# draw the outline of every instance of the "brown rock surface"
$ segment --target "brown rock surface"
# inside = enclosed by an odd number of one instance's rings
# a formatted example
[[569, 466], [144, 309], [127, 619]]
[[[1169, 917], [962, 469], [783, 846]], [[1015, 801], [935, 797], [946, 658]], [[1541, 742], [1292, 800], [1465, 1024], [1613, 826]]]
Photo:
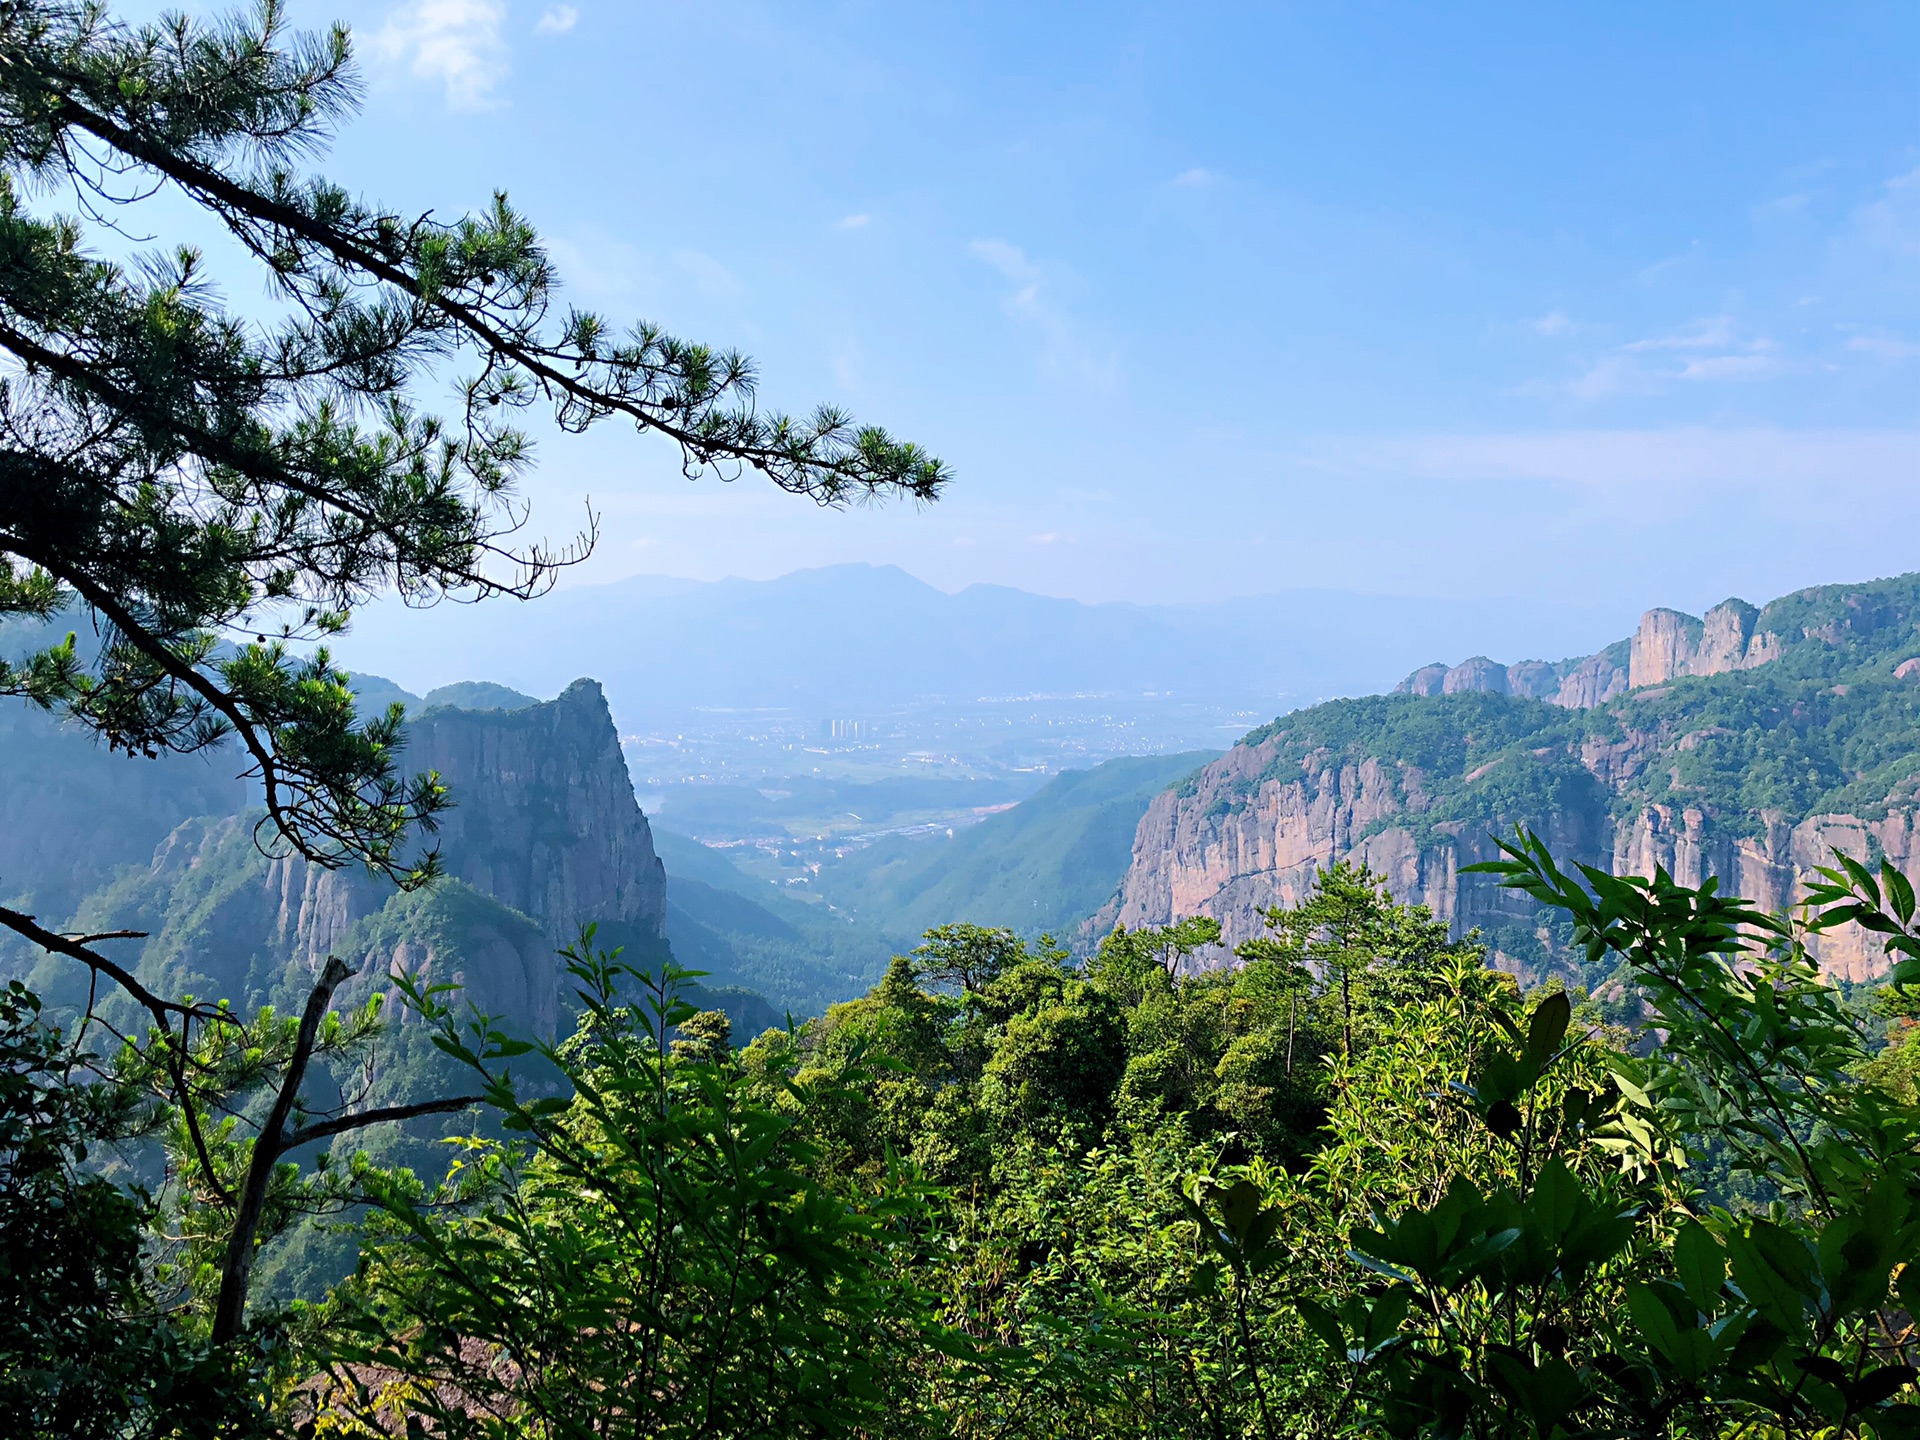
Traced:
[[[1308, 894], [1318, 871], [1339, 859], [1363, 863], [1382, 877], [1397, 900], [1425, 905], [1457, 931], [1537, 923], [1530, 903], [1461, 868], [1498, 854], [1483, 825], [1416, 826], [1419, 772], [1374, 760], [1321, 767], [1295, 779], [1262, 778], [1281, 743], [1240, 746], [1204, 769], [1190, 787], [1156, 796], [1136, 832], [1131, 865], [1114, 902], [1088, 924], [1089, 937], [1120, 923], [1135, 929], [1202, 913], [1221, 921], [1225, 947], [1262, 933], [1265, 907], [1296, 904]], [[1616, 821], [1604, 799], [1660, 752], [1652, 736], [1631, 734], [1617, 742], [1587, 741], [1578, 759], [1599, 784], [1596, 803], [1545, 817], [1539, 832], [1563, 863], [1582, 861], [1622, 874], [1650, 875], [1660, 866], [1684, 884], [1698, 885], [1711, 875], [1768, 911], [1782, 911], [1801, 900], [1813, 866], [1830, 863], [1834, 847], [1855, 855], [1883, 854], [1920, 885], [1920, 839], [1911, 802], [1880, 820], [1821, 814], [1792, 825], [1775, 811], [1762, 814], [1759, 835], [1735, 836], [1715, 829], [1698, 809], [1654, 804]], [[1867, 979], [1885, 970], [1885, 958], [1869, 935], [1851, 928], [1818, 937], [1812, 947], [1827, 972], [1851, 980]], [[1513, 957], [1495, 954], [1503, 968], [1522, 968]], [[1225, 948], [1207, 961], [1225, 962]]]

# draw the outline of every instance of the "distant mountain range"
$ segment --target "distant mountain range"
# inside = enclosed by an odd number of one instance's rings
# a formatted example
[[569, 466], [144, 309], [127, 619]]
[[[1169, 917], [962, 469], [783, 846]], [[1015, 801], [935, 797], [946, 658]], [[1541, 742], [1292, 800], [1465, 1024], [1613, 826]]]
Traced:
[[840, 565], [759, 581], [700, 582], [654, 576], [564, 589], [530, 603], [496, 602], [423, 611], [370, 606], [335, 648], [349, 668], [388, 676], [416, 693], [481, 676], [536, 696], [550, 696], [580, 674], [598, 677], [621, 726], [714, 708], [786, 707], [825, 714], [915, 701], [1084, 692], [1234, 698], [1272, 713], [1332, 696], [1380, 691], [1430, 656], [1473, 641], [1526, 654], [1602, 640], [1627, 619], [1579, 605], [1517, 607], [1471, 594], [1438, 600], [1302, 589], [1206, 605], [1087, 604], [982, 584], [949, 595], [892, 566]]

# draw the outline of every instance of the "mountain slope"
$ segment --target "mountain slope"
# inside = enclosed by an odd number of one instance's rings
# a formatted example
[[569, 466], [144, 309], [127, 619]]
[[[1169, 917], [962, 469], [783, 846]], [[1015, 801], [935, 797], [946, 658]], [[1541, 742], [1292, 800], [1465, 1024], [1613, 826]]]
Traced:
[[[406, 726], [402, 766], [437, 771], [455, 800], [436, 834], [451, 898], [432, 930], [436, 945], [377, 923], [387, 912], [423, 904], [354, 870], [332, 870], [261, 851], [245, 787], [219, 778], [241, 762], [226, 750], [203, 758], [129, 761], [102, 751], [71, 730], [17, 711], [5, 712], [24, 742], [0, 752], [0, 804], [9, 813], [42, 813], [49, 833], [87, 838], [78, 857], [48, 845], [11, 877], [53, 923], [92, 930], [130, 928], [147, 932], [126, 959], [144, 980], [162, 990], [228, 998], [241, 1008], [286, 1003], [330, 953], [360, 967], [350, 993], [377, 987], [402, 951], [438, 979], [459, 977], [470, 999], [523, 1030], [551, 1033], [561, 1016], [562, 973], [553, 952], [592, 922], [611, 940], [653, 952], [664, 942], [665, 878], [633, 790], [604, 699], [595, 683], [581, 680], [553, 701], [510, 711], [429, 710]], [[16, 948], [8, 957], [16, 973], [38, 959]], [[62, 966], [39, 963], [40, 982], [55, 983]], [[448, 917], [467, 915], [476, 929], [468, 935]]]
[[1218, 752], [1200, 752], [1114, 760], [1084, 771], [1064, 771], [1027, 800], [945, 839], [886, 839], [822, 869], [818, 887], [834, 905], [912, 943], [924, 930], [953, 920], [1004, 926], [1028, 935], [1051, 932], [1065, 939], [1110, 898], [1129, 861], [1131, 836], [1154, 795], [1215, 757]]
[[764, 997], [776, 1016], [790, 1011], [797, 1020], [821, 1014], [832, 1004], [864, 992], [883, 975], [896, 945], [873, 926], [784, 894], [777, 886], [739, 871], [724, 852], [670, 831], [655, 829], [655, 839], [669, 875], [665, 931], [677, 963], [706, 973], [711, 984], [742, 986]]
[[[1735, 602], [1716, 608], [1721, 632], [1745, 629], [1737, 644], [1713, 645], [1714, 626], [1673, 612], [1649, 612], [1635, 638], [1600, 653], [1627, 661], [1623, 692], [1584, 707], [1513, 696], [1510, 675], [1424, 694], [1418, 673], [1401, 694], [1333, 703], [1285, 716], [1258, 730], [1184, 786], [1157, 797], [1140, 824], [1122, 893], [1097, 922], [1156, 923], [1191, 912], [1218, 915], [1231, 943], [1258, 932], [1260, 908], [1302, 896], [1319, 866], [1350, 856], [1384, 874], [1397, 897], [1424, 901], [1459, 928], [1482, 925], [1513, 967], [1567, 963], [1528, 905], [1459, 869], [1494, 852], [1490, 835], [1526, 822], [1566, 857], [1642, 875], [1658, 864], [1693, 884], [1710, 874], [1770, 909], [1792, 904], [1810, 866], [1827, 862], [1832, 847], [1893, 862], [1920, 877], [1920, 844], [1914, 837], [1920, 781], [1920, 575], [1862, 585], [1818, 587], [1758, 609]], [[1857, 936], [1822, 941], [1821, 959], [1833, 973], [1859, 978], [1879, 969], [1881, 958]]]

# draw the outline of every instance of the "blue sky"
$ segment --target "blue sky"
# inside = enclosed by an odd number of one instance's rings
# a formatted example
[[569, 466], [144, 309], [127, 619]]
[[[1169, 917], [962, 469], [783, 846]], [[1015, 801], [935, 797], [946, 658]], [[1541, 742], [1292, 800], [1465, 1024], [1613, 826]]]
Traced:
[[501, 187], [541, 226], [578, 301], [755, 354], [767, 402], [799, 408], [829, 398], [932, 447], [954, 467], [952, 496], [937, 506], [824, 515], [753, 482], [686, 484], [669, 450], [628, 433], [543, 441], [535, 523], [564, 533], [585, 494], [605, 513], [605, 540], [581, 581], [648, 573], [763, 576], [842, 559], [897, 563], [945, 589], [985, 580], [1086, 599], [1199, 600], [1312, 585], [1419, 595], [1470, 587], [1519, 601], [1574, 594], [1623, 616], [1920, 567], [1920, 9], [1910, 5], [1317, 6], [545, 3], [541, 0], [371, 0], [329, 9], [295, 0], [296, 20], [348, 19], [358, 35], [369, 100], [327, 166], [387, 203], [456, 212]]

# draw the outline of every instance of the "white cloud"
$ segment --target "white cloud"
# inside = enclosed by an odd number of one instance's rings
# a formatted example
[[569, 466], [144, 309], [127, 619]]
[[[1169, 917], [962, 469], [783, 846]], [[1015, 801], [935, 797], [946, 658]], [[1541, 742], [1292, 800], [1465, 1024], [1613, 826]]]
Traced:
[[872, 216], [865, 213], [856, 213], [847, 215], [837, 222], [837, 228], [845, 230], [857, 230], [866, 228], [871, 224]]
[[574, 28], [578, 20], [578, 11], [574, 6], [566, 4], [556, 4], [548, 7], [542, 14], [535, 27], [536, 33], [553, 34], [566, 33]]
[[1006, 315], [1041, 334], [1041, 364], [1044, 372], [1089, 390], [1110, 390], [1119, 386], [1120, 374], [1117, 356], [1096, 354], [1080, 336], [1072, 320], [1053, 293], [1046, 273], [1018, 246], [992, 238], [972, 241], [970, 251], [1004, 277], [1012, 286], [1002, 302]]
[[1436, 482], [1472, 484], [1494, 481], [1545, 483], [1584, 493], [1609, 507], [1631, 502], [1659, 508], [1664, 502], [1730, 493], [1802, 508], [1808, 494], [1834, 495], [1841, 481], [1861, 495], [1911, 491], [1911, 477], [1920, 471], [1920, 432], [1900, 431], [1679, 427], [1670, 429], [1553, 431], [1527, 434], [1479, 434], [1390, 437], [1327, 437], [1308, 448], [1327, 465], [1358, 465]]
[[969, 247], [972, 253], [1016, 284], [1026, 287], [1025, 298], [1030, 300], [1038, 293], [1039, 271], [1027, 257], [1021, 248], [997, 239], [974, 240]]
[[506, 10], [504, 0], [412, 0], [391, 13], [372, 41], [375, 54], [390, 63], [405, 66], [414, 77], [444, 85], [447, 104], [454, 109], [488, 109], [497, 104], [492, 92], [509, 71], [509, 55], [500, 33]]
[[1920, 254], [1920, 168], [1886, 180], [1880, 198], [1861, 208], [1856, 215], [1856, 222], [1869, 243], [1907, 254]]
[[1730, 343], [1733, 333], [1733, 323], [1730, 317], [1722, 315], [1698, 321], [1689, 329], [1632, 342], [1621, 348], [1628, 352], [1698, 350], [1722, 347]]
[[1223, 177], [1218, 173], [1202, 167], [1194, 167], [1175, 177], [1173, 184], [1187, 188], [1204, 188], [1218, 183]]
[[1775, 341], [1765, 337], [1742, 339], [1731, 316], [1710, 316], [1679, 330], [1632, 341], [1589, 360], [1583, 372], [1565, 383], [1535, 382], [1521, 388], [1521, 394], [1565, 394], [1580, 400], [1599, 400], [1618, 396], [1658, 394], [1679, 383], [1722, 383], [1761, 380], [1783, 373], [1788, 367]]
[[1867, 355], [1887, 363], [1895, 363], [1920, 356], [1920, 344], [1888, 336], [1857, 335], [1850, 338], [1847, 344], [1848, 350]]
[[1689, 357], [1682, 364], [1676, 375], [1681, 381], [1735, 381], [1765, 378], [1780, 372], [1783, 365], [1773, 341], [1763, 339], [1752, 342], [1743, 352], [1706, 356]]
[[1531, 322], [1531, 327], [1537, 334], [1547, 337], [1555, 337], [1568, 333], [1572, 328], [1572, 323], [1569, 317], [1563, 312], [1555, 310]]

